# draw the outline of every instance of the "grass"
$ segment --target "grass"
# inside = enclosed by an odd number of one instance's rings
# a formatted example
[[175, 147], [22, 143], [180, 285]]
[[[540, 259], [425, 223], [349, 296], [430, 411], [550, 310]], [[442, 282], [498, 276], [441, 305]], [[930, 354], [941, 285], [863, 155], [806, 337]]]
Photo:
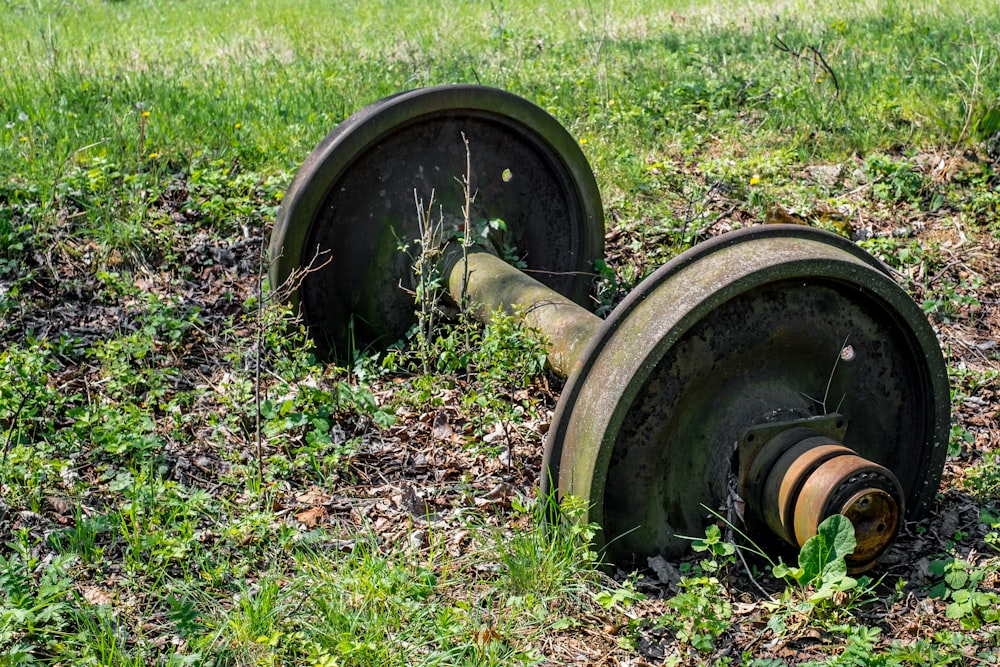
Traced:
[[[1000, 638], [997, 622], [997, 357], [1000, 209], [997, 129], [1000, 100], [1000, 15], [972, 2], [804, 3], [495, 0], [450, 4], [405, 1], [324, 3], [9, 0], [0, 9], [0, 418], [0, 651], [4, 664], [185, 665], [533, 664], [643, 660], [682, 664], [779, 664], [792, 648], [816, 664], [973, 664], [994, 659]], [[610, 231], [601, 300], [605, 309], [677, 251], [727, 229], [785, 214], [850, 236], [892, 266], [936, 327], [950, 354], [955, 418], [946, 483], [934, 516], [903, 535], [907, 559], [934, 564], [889, 566], [881, 579], [819, 606], [753, 559], [703, 565], [698, 557], [611, 580], [596, 573], [585, 526], [544, 528], [534, 491], [544, 429], [559, 389], [542, 374], [537, 340], [503, 318], [488, 328], [441, 329], [422, 350], [402, 348], [388, 359], [361, 355], [347, 367], [319, 367], [295, 322], [261, 292], [262, 249], [291, 174], [335, 123], [367, 103], [407, 88], [473, 81], [508, 89], [545, 107], [577, 137], [599, 177]], [[891, 625], [886, 618], [907, 618], [918, 634]]]

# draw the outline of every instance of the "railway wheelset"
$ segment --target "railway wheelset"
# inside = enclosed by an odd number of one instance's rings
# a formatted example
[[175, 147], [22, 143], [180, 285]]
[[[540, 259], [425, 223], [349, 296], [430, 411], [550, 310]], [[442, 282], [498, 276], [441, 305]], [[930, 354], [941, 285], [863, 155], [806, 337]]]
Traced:
[[[854, 525], [858, 547], [847, 560], [853, 571], [865, 571], [892, 544], [904, 522], [924, 515], [940, 483], [949, 436], [950, 398], [946, 367], [938, 341], [923, 313], [880, 262], [841, 236], [798, 224], [746, 227], [714, 237], [679, 254], [644, 280], [603, 320], [590, 311], [595, 261], [604, 259], [603, 207], [593, 172], [573, 136], [543, 109], [508, 92], [482, 86], [454, 85], [413, 90], [379, 100], [344, 120], [305, 158], [283, 201], [271, 239], [270, 285], [295, 284], [290, 295], [320, 353], [331, 357], [353, 346], [386, 346], [404, 337], [415, 321], [413, 259], [399, 248], [423, 240], [413, 193], [434, 194], [448, 238], [460, 235], [468, 190], [471, 220], [503, 220], [505, 225], [472, 249], [440, 248], [444, 288], [456, 299], [466, 299], [483, 319], [500, 309], [520, 314], [549, 341], [549, 364], [566, 382], [546, 438], [540, 492], [581, 498], [588, 508], [582, 520], [597, 523], [606, 561], [629, 567], [653, 555], [680, 556], [690, 543], [679, 536], [702, 534], [710, 511], [739, 499], [746, 534], [802, 546], [831, 514], [844, 514]], [[514, 255], [520, 269], [503, 259]]]

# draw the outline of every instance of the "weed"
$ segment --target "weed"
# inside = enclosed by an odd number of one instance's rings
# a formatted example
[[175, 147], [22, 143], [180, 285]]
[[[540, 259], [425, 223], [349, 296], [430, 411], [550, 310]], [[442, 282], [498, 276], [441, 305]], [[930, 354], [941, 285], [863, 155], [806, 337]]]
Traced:
[[691, 546], [694, 552], [705, 552], [708, 557], [700, 562], [700, 567], [706, 572], [718, 572], [722, 567], [730, 565], [735, 562], [735, 554], [736, 548], [734, 544], [723, 540], [721, 530], [717, 524], [710, 524], [706, 529], [704, 538], [694, 539]]
[[[344, 467], [369, 427], [387, 428], [395, 422], [393, 411], [380, 405], [369, 387], [335, 365], [317, 366], [312, 344], [298, 318], [287, 306], [273, 305], [262, 309], [260, 347], [251, 354], [241, 350], [230, 357], [231, 362], [245, 367], [248, 375], [254, 374], [258, 364], [275, 380], [259, 388], [255, 387], [256, 377], [232, 377], [223, 398], [249, 441], [254, 442], [259, 436], [262, 455], [267, 459], [267, 476], [293, 475], [324, 482]], [[258, 390], [262, 394], [259, 401], [251, 400]], [[353, 421], [353, 433], [346, 429]], [[264, 444], [269, 454], [263, 455]]]
[[673, 613], [660, 619], [660, 623], [672, 630], [678, 642], [701, 652], [711, 651], [722, 634], [730, 628], [733, 612], [732, 605], [727, 598], [725, 589], [717, 577], [702, 573], [683, 577], [678, 585], [683, 590], [667, 602]]
[[645, 599], [645, 596], [637, 591], [634, 584], [631, 580], [624, 580], [617, 588], [602, 590], [593, 595], [594, 600], [604, 609], [609, 611], [620, 608], [626, 608], [635, 602]]
[[34, 540], [26, 529], [14, 534], [14, 541], [5, 544], [13, 552], [8, 556], [0, 555], [0, 589], [4, 594], [0, 606], [0, 649], [7, 665], [30, 664], [33, 656], [52, 652], [68, 628], [73, 607], [73, 581], [67, 572], [74, 559], [70, 556], [59, 556], [50, 560], [43, 561], [33, 554]]
[[14, 345], [0, 351], [0, 433], [2, 437], [3, 459], [6, 464], [8, 452], [14, 447], [31, 445], [50, 436], [53, 411], [75, 398], [63, 396], [48, 384], [48, 375], [58, 369], [59, 365], [52, 352], [50, 345], [43, 341], [39, 341], [24, 348]]
[[0, 278], [11, 276], [15, 277], [21, 270], [21, 264], [32, 246], [32, 226], [25, 215], [15, 206], [8, 207], [0, 205]]
[[[440, 324], [431, 351], [433, 355], [432, 373], [412, 378], [407, 384], [412, 391], [409, 400], [418, 405], [434, 404], [435, 394], [444, 386], [460, 388], [459, 403], [468, 416], [473, 427], [473, 433], [489, 450], [489, 441], [496, 439], [491, 433], [502, 435], [500, 442], [509, 446], [519, 424], [528, 418], [537, 416], [536, 402], [526, 397], [525, 391], [536, 378], [543, 374], [547, 358], [546, 345], [537, 332], [525, 326], [521, 317], [496, 311], [485, 325], [472, 320], [466, 315], [459, 315], [455, 322]], [[421, 364], [410, 361], [405, 350], [392, 350], [383, 359], [383, 368], [390, 371], [417, 371]]]
[[969, 629], [979, 628], [983, 623], [991, 624], [1000, 621], [1000, 597], [994, 590], [983, 590], [980, 585], [987, 576], [995, 576], [997, 565], [977, 566], [959, 558], [949, 558], [931, 562], [930, 571], [943, 577], [942, 581], [930, 590], [930, 596], [950, 601], [946, 609], [946, 617], [959, 620], [964, 628]]
[[505, 539], [495, 537], [502, 546], [499, 556], [504, 587], [513, 595], [532, 597], [537, 605], [562, 596], [582, 596], [586, 588], [588, 570], [595, 567], [597, 556], [590, 548], [590, 543], [596, 533], [597, 525], [580, 523], [585, 503], [572, 497], [563, 499], [559, 506], [559, 517], [548, 523], [545, 515], [549, 505], [540, 501], [529, 507], [516, 498], [512, 500], [512, 507], [528, 525], [526, 530], [515, 532]]
[[975, 436], [960, 424], [953, 424], [950, 430], [948, 449], [948, 456], [952, 458], [957, 458], [961, 456], [963, 451], [963, 447], [967, 447], [975, 442]]
[[108, 544], [113, 533], [112, 517], [108, 515], [87, 516], [78, 507], [71, 526], [52, 534], [49, 539], [56, 551], [65, 554], [73, 554], [85, 565], [96, 565], [100, 563], [105, 553], [105, 548]]
[[544, 372], [547, 356], [545, 344], [541, 341], [537, 333], [527, 328], [518, 317], [504, 315], [497, 311], [483, 328], [476, 348], [469, 357], [468, 367], [475, 372], [479, 389], [472, 389], [462, 400], [463, 406], [478, 415], [477, 423], [482, 424], [482, 428], [498, 428], [504, 433], [504, 441], [510, 446], [510, 430], [527, 417], [535, 416], [534, 406], [530, 399], [518, 397], [529, 385], [532, 380]]
[[726, 596], [726, 591], [719, 579], [722, 570], [735, 562], [736, 545], [723, 539], [719, 526], [713, 523], [707, 527], [703, 538], [690, 538], [693, 550], [706, 554], [706, 558], [696, 565], [682, 564], [682, 572], [686, 572], [678, 584], [682, 591], [667, 601], [673, 613], [657, 620], [658, 625], [669, 628], [680, 643], [700, 652], [712, 651], [718, 638], [729, 629], [732, 612], [732, 606]]
[[[416, 308], [415, 332], [413, 336], [422, 372], [426, 375], [430, 373], [433, 350], [433, 340], [437, 327], [437, 322], [441, 314], [440, 303], [443, 289], [439, 266], [443, 247], [443, 213], [435, 220], [433, 216], [434, 193], [432, 192], [426, 208], [415, 190], [414, 195], [417, 212], [418, 229], [421, 236], [415, 241], [417, 248], [417, 256], [412, 258], [412, 263], [415, 280], [414, 300]], [[404, 246], [399, 249], [405, 253], [408, 249]]]
[[975, 295], [975, 290], [982, 285], [982, 280], [977, 277], [967, 281], [963, 280], [958, 284], [948, 280], [943, 280], [939, 286], [928, 291], [928, 297], [922, 302], [922, 307], [925, 313], [933, 316], [937, 321], [950, 322], [960, 317], [970, 318], [982, 305]]
[[205, 159], [199, 156], [191, 166], [187, 185], [189, 202], [192, 212], [199, 214], [202, 222], [220, 233], [227, 234], [238, 232], [245, 234], [245, 227], [254, 221], [264, 218], [272, 219], [276, 213], [286, 180], [283, 175], [266, 176], [256, 172], [242, 169], [225, 159]]
[[820, 665], [842, 667], [861, 665], [876, 667], [901, 667], [903, 663], [891, 655], [880, 655], [876, 648], [881, 632], [880, 628], [872, 628], [864, 626], [844, 626], [843, 630], [847, 632], [846, 646], [840, 655], [828, 661], [820, 662], [806, 662], [801, 664], [813, 667], [819, 667]]
[[894, 268], [901, 271], [931, 263], [933, 260], [917, 240], [905, 241], [891, 237], [879, 237], [859, 242], [860, 246]]
[[966, 472], [962, 481], [964, 487], [968, 489], [979, 499], [984, 502], [1000, 498], [1000, 451], [991, 451], [984, 454], [983, 460], [971, 466]]
[[865, 166], [873, 180], [873, 192], [878, 198], [892, 203], [903, 202], [917, 204], [921, 201], [925, 186], [923, 176], [910, 164], [904, 161], [894, 161], [890, 158], [874, 156], [868, 159]]
[[1000, 552], [1000, 514], [995, 514], [993, 510], [984, 507], [981, 511], [980, 521], [990, 527], [984, 538], [984, 542], [996, 551]]
[[794, 581], [802, 590], [804, 594], [810, 588], [806, 601], [817, 606], [833, 598], [835, 594], [848, 592], [865, 586], [867, 580], [859, 581], [849, 576], [845, 558], [853, 552], [856, 546], [853, 523], [844, 516], [837, 514], [827, 518], [817, 527], [817, 534], [804, 543], [799, 552], [797, 568], [790, 568], [781, 562], [771, 570], [776, 578]]
[[1000, 237], [1000, 190], [996, 187], [998, 177], [995, 168], [983, 167], [980, 172], [970, 179], [968, 186], [968, 191], [962, 201], [962, 207], [976, 224], [992, 232], [995, 237]]

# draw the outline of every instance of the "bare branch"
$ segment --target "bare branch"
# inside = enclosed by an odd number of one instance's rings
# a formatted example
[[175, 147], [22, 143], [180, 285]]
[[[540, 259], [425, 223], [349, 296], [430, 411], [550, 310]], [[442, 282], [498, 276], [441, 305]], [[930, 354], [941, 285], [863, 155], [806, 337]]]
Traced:
[[835, 96], [839, 97], [841, 90], [839, 79], [833, 69], [827, 61], [819, 48], [810, 45], [798, 50], [792, 48], [784, 41], [780, 35], [774, 35], [774, 45], [777, 50], [787, 53], [798, 61], [804, 60], [812, 63], [813, 66], [821, 69], [832, 79], [835, 89]]

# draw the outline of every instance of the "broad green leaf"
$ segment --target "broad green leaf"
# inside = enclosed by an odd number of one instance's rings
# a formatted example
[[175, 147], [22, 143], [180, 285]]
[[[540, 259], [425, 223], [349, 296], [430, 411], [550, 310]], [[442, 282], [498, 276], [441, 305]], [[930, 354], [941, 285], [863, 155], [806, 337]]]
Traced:
[[969, 601], [970, 597], [970, 591], [963, 589], [959, 590], [952, 591], [951, 597], [954, 603], [959, 604], [964, 604]]
[[968, 582], [969, 578], [968, 572], [964, 569], [960, 567], [947, 568], [944, 579], [948, 587], [952, 589], [960, 589], [965, 587]]
[[980, 120], [980, 131], [983, 138], [991, 136], [1000, 130], [1000, 108], [994, 107], [987, 111]]
[[930, 573], [939, 575], [944, 574], [946, 566], [952, 561], [948, 560], [935, 560], [930, 562], [928, 569]]
[[817, 534], [808, 540], [799, 553], [799, 565], [804, 572], [799, 584], [807, 585], [822, 576], [832, 582], [847, 575], [845, 557], [851, 554], [856, 546], [853, 524], [845, 517], [839, 514], [830, 516], [819, 525]]
[[382, 428], [388, 428], [394, 425], [397, 417], [392, 413], [385, 410], [376, 410], [372, 416], [375, 423]]
[[977, 607], [984, 608], [995, 607], [997, 602], [996, 595], [980, 591], [978, 591], [973, 594], [972, 599], [973, 604]]
[[952, 603], [947, 606], [946, 611], [946, 617], [950, 619], [960, 619], [965, 613], [965, 609], [963, 605], [956, 603]]
[[576, 620], [570, 617], [561, 617], [552, 623], [550, 627], [551, 630], [560, 631], [567, 630], [574, 627], [579, 624]]
[[939, 582], [939, 583], [933, 586], [928, 592], [928, 596], [932, 598], [944, 599], [948, 595], [948, 590], [943, 582]]
[[717, 543], [721, 540], [721, 531], [717, 524], [711, 524], [706, 527], [704, 538], [694, 540], [691, 544], [693, 550], [699, 552], [707, 550]]
[[789, 577], [797, 581], [801, 581], [805, 571], [801, 568], [791, 568], [782, 562], [772, 567], [772, 575], [779, 579], [785, 579]]

